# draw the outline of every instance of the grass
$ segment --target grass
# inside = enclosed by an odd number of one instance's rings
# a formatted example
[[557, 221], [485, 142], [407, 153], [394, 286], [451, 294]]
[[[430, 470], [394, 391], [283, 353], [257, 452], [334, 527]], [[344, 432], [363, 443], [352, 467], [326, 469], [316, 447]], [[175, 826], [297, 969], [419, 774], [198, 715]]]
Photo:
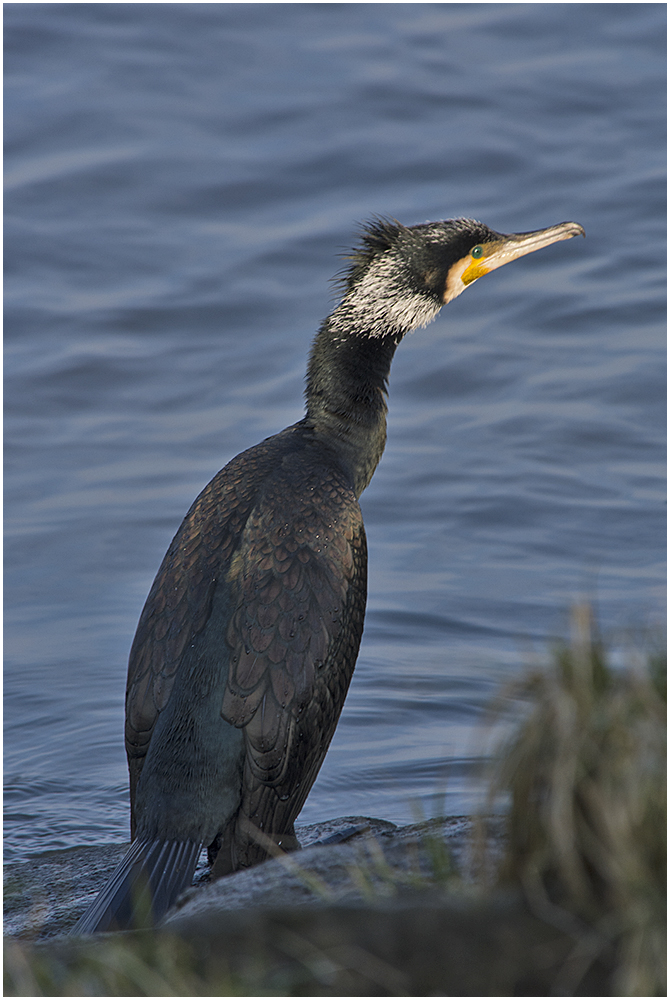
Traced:
[[616, 970], [614, 996], [665, 996], [666, 958], [665, 924], [666, 850], [666, 658], [657, 652], [649, 656], [645, 666], [619, 671], [609, 666], [588, 606], [574, 608], [570, 642], [555, 649], [552, 667], [532, 672], [517, 687], [517, 693], [530, 701], [531, 711], [496, 760], [492, 794], [507, 793], [511, 801], [507, 819], [506, 850], [499, 875], [501, 882], [520, 886], [535, 914], [573, 933], [576, 943], [571, 969], [565, 969], [564, 989], [570, 989], [596, 955], [613, 951]]
[[200, 970], [194, 962], [191, 950], [179, 940], [155, 935], [136, 936], [132, 940], [120, 935], [102, 938], [95, 949], [82, 950], [74, 962], [66, 957], [62, 960], [47, 951], [29, 947], [17, 941], [5, 941], [4, 962], [5, 996], [142, 996], [151, 997], [174, 996], [248, 996], [249, 982], [242, 983], [225, 970]]

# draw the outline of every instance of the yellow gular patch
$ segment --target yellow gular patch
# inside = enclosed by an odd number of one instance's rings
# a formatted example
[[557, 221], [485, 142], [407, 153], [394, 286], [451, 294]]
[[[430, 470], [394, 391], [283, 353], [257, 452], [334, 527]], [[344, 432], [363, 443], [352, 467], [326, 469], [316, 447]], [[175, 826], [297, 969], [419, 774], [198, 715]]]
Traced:
[[446, 304], [462, 293], [469, 284], [489, 272], [485, 259], [475, 260], [469, 254], [452, 265], [448, 273], [442, 300]]
[[461, 279], [464, 285], [468, 285], [482, 276], [490, 272], [490, 268], [486, 266], [486, 262], [485, 258], [476, 260], [469, 256], [469, 264], [462, 275]]

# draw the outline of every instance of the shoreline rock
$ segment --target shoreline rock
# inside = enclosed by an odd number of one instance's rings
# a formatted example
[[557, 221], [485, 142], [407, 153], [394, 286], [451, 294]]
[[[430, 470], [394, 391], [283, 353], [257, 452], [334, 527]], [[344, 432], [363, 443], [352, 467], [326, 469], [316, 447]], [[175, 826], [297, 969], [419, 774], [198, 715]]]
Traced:
[[[401, 827], [387, 821], [356, 816], [336, 819], [296, 828], [302, 850], [214, 882], [210, 881], [204, 853], [195, 875], [194, 884], [182, 897], [166, 920], [170, 920], [208, 906], [234, 908], [313, 901], [364, 898], [351, 881], [350, 868], [358, 866], [366, 871], [370, 868], [375, 851], [381, 846], [388, 865], [401, 871], [416, 863], [416, 843], [428, 834], [442, 838], [452, 852], [455, 865], [460, 867], [472, 828], [472, 820], [464, 816]], [[4, 932], [6, 936], [39, 940], [68, 932], [127, 851], [128, 844], [78, 847], [36, 854], [23, 862], [6, 866], [4, 882]], [[353, 829], [358, 831], [340, 843], [334, 842]], [[376, 876], [378, 887], [385, 880]]]

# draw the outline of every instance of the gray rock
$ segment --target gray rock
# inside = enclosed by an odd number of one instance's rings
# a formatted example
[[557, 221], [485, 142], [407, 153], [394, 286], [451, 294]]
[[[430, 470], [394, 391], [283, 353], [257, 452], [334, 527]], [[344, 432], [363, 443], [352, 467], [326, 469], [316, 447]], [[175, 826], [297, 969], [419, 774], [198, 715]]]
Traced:
[[[455, 876], [464, 858], [472, 828], [472, 820], [463, 817], [399, 828], [388, 822], [357, 817], [347, 817], [301, 830], [299, 836], [304, 849], [205, 885], [196, 886], [184, 893], [162, 925], [177, 933], [192, 919], [208, 919], [214, 913], [246, 908], [365, 902], [373, 898], [384, 898], [441, 884]], [[318, 843], [325, 839], [347, 833], [351, 835], [339, 843]]]
[[[303, 850], [211, 883], [203, 854], [192, 888], [180, 900], [174, 918], [183, 919], [193, 910], [220, 906], [227, 909], [278, 904], [368, 898], [373, 891], [388, 894], [392, 879], [389, 868], [409, 880], [428, 877], [431, 862], [425, 851], [417, 851], [416, 844], [423, 840], [434, 845], [436, 833], [445, 840], [457, 866], [461, 863], [472, 822], [465, 817], [401, 828], [385, 821], [359, 817], [349, 817], [296, 828]], [[66, 932], [76, 921], [123, 857], [127, 844], [75, 848], [33, 855], [28, 861], [6, 866], [4, 882], [4, 929], [6, 935], [34, 939]]]

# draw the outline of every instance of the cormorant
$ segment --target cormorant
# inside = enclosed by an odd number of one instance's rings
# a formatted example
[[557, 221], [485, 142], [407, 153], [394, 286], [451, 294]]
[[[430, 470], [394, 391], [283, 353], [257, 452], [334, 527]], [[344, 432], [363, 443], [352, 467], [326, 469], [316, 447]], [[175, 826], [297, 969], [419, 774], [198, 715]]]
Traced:
[[442, 307], [484, 274], [523, 255], [585, 231], [570, 221], [536, 232], [504, 235], [468, 218], [409, 226], [378, 218], [365, 226], [342, 281], [343, 299], [323, 323], [313, 343], [306, 380], [306, 415], [299, 422], [234, 458], [197, 497], [167, 551], [142, 612], [130, 654], [126, 700], [126, 746], [130, 776], [132, 845], [123, 861], [74, 929], [75, 934], [127, 927], [159, 919], [191, 881], [202, 846], [206, 846], [216, 877], [257, 863], [273, 852], [298, 848], [293, 826], [322, 763], [338, 721], [354, 668], [362, 633], [366, 599], [367, 544], [358, 500], [381, 458], [386, 438], [386, 386], [395, 349], [407, 333], [432, 321]]

